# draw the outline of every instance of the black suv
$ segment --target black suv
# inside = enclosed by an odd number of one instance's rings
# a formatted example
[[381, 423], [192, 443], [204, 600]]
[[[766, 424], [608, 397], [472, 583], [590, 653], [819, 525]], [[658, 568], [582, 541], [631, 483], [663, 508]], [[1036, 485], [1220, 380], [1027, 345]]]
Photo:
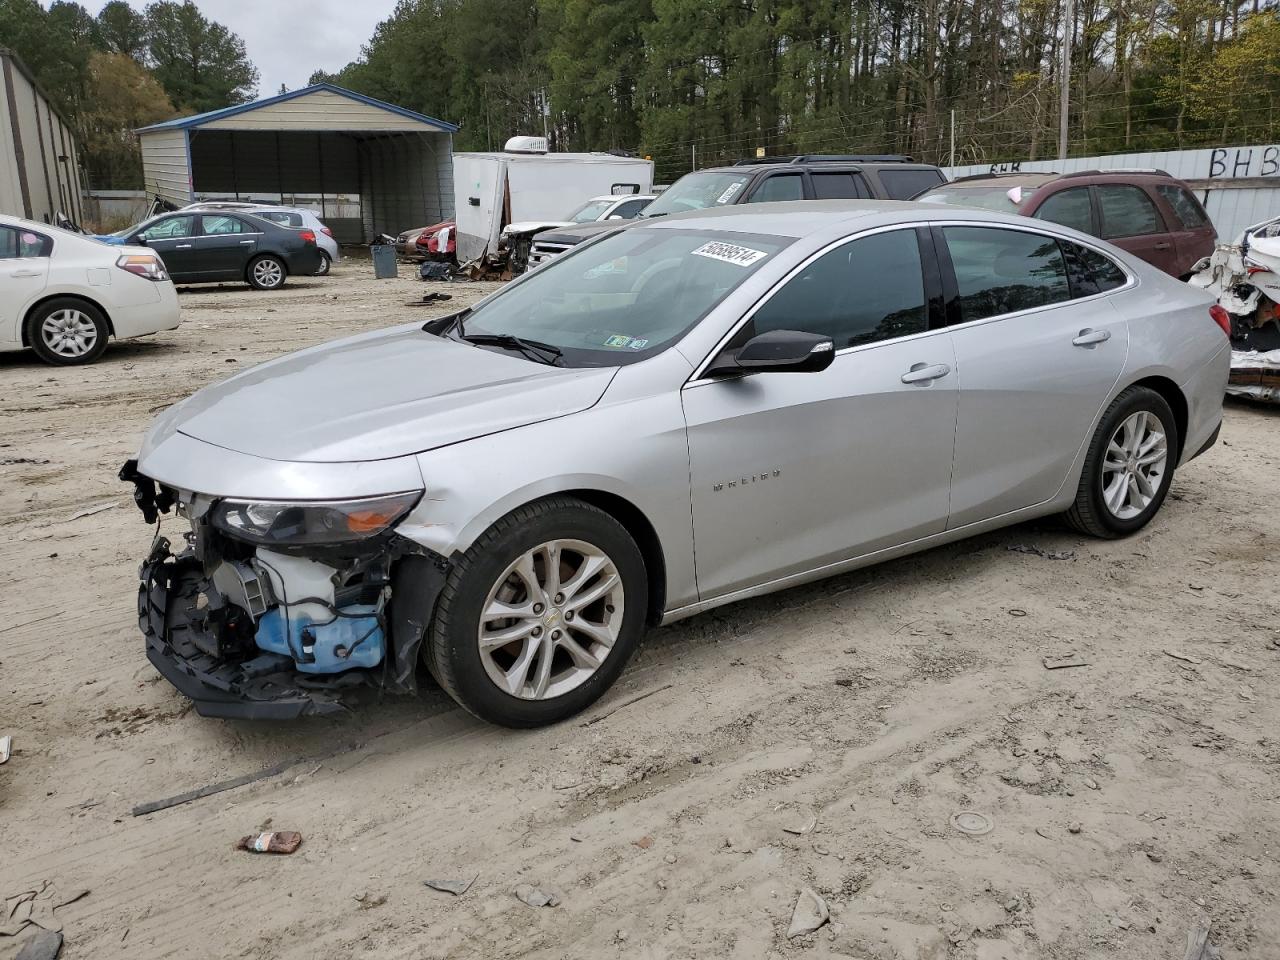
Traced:
[[[939, 167], [914, 162], [910, 156], [803, 155], [738, 161], [735, 165], [690, 172], [667, 189], [639, 215], [639, 219], [739, 203], [834, 199], [878, 199], [905, 200], [947, 181]], [[615, 222], [605, 221], [568, 228], [556, 228], [536, 235], [528, 258], [531, 269], [585, 240], [620, 226]]]

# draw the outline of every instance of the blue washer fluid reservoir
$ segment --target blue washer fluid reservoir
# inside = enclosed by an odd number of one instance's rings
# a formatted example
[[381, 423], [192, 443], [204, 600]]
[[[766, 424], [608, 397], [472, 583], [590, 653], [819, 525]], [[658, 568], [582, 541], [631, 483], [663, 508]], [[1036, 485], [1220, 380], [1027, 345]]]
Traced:
[[336, 673], [355, 668], [372, 668], [383, 661], [385, 642], [373, 605], [352, 605], [341, 609], [345, 616], [318, 622], [299, 612], [288, 613], [283, 607], [275, 607], [260, 616], [255, 642], [264, 651], [292, 657], [299, 671], [320, 674]]

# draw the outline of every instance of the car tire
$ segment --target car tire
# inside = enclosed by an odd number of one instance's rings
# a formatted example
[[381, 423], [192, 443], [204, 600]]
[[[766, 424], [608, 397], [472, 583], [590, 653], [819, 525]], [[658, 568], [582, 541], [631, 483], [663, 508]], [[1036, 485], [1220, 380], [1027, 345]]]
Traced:
[[1101, 538], [1116, 538], [1136, 532], [1149, 522], [1163, 503], [1173, 478], [1180, 442], [1177, 423], [1170, 406], [1163, 396], [1148, 387], [1134, 386], [1123, 391], [1106, 410], [1090, 443], [1074, 504], [1065, 515], [1067, 522], [1081, 532]]
[[105, 317], [99, 309], [86, 301], [70, 297], [58, 297], [41, 304], [28, 315], [26, 322], [27, 342], [39, 358], [49, 364], [64, 366], [89, 364], [98, 359], [106, 349], [109, 333], [109, 326]]
[[[608, 513], [573, 497], [555, 496], [523, 506], [495, 522], [454, 564], [439, 599], [423, 654], [432, 676], [461, 706], [479, 718], [507, 727], [528, 728], [553, 723], [578, 713], [599, 698], [615, 681], [642, 638], [648, 602], [648, 581], [642, 553], [626, 529]], [[483, 614], [498, 608], [524, 612], [520, 617], [488, 618]], [[556, 555], [554, 581], [547, 576]], [[528, 588], [530, 576], [537, 581], [536, 591]]]
[[276, 290], [283, 286], [288, 275], [287, 267], [280, 258], [270, 255], [255, 257], [248, 265], [246, 272], [246, 279], [250, 286], [259, 290]]
[[319, 276], [325, 276], [329, 275], [332, 263], [330, 256], [326, 253], [320, 252], [321, 262], [314, 275]]

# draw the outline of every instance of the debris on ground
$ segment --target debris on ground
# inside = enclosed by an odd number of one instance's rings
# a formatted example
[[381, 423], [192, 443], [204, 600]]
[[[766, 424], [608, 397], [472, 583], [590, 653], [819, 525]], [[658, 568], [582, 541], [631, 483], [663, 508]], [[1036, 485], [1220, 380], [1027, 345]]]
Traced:
[[557, 907], [561, 901], [559, 896], [553, 892], [545, 892], [528, 884], [520, 884], [513, 891], [516, 897], [528, 906], [535, 907]]
[[63, 936], [61, 932], [45, 930], [40, 930], [34, 935], [27, 939], [18, 953], [16, 960], [56, 960], [60, 953], [63, 943]]
[[9, 734], [0, 738], [0, 764], [6, 763], [10, 758], [12, 750], [12, 738]]
[[829, 908], [826, 901], [810, 888], [806, 887], [801, 892], [794, 907], [791, 921], [786, 934], [787, 940], [816, 931], [830, 920]]
[[1076, 553], [1072, 551], [1047, 551], [1042, 548], [1032, 545], [1019, 543], [1006, 546], [1007, 551], [1033, 555], [1052, 560], [1076, 560]]
[[48, 932], [61, 932], [63, 923], [56, 915], [56, 911], [87, 896], [90, 891], [86, 888], [76, 888], [66, 893], [60, 893], [54, 884], [45, 880], [38, 889], [24, 891], [4, 898], [0, 903], [3, 911], [0, 915], [0, 936], [15, 936], [29, 925], [40, 928]]
[[358, 902], [358, 908], [362, 910], [369, 910], [386, 904], [388, 899], [387, 895], [383, 894], [372, 896], [367, 893], [362, 893], [352, 898]]
[[802, 836], [813, 831], [817, 824], [817, 817], [814, 813], [809, 813], [792, 823], [783, 826], [782, 829], [786, 832], [798, 836]]
[[294, 831], [274, 831], [243, 837], [236, 843], [234, 849], [244, 850], [256, 853], [291, 854], [297, 850], [303, 839], [301, 833]]
[[67, 518], [65, 522], [70, 522], [98, 514], [119, 506], [119, 501], [114, 500], [109, 502], [103, 503], [77, 512]]
[[1089, 666], [1089, 662], [1084, 659], [1074, 651], [1060, 656], [1045, 656], [1042, 660], [1045, 669], [1050, 670]]
[[478, 877], [477, 873], [469, 879], [429, 879], [423, 881], [426, 886], [435, 890], [452, 894], [456, 897], [465, 894]]
[[651, 836], [645, 836], [633, 842], [633, 845], [643, 850], [646, 850], [651, 848], [654, 842]]
[[1183, 960], [1220, 960], [1221, 956], [1219, 948], [1208, 940], [1211, 928], [1211, 921], [1197, 921], [1187, 935]]
[[992, 819], [986, 815], [975, 811], [961, 811], [952, 816], [950, 822], [955, 829], [972, 836], [980, 836], [991, 832], [994, 826]]
[[1200, 664], [1204, 662], [1200, 658], [1174, 650], [1164, 649], [1164, 654], [1176, 660], [1191, 664]]

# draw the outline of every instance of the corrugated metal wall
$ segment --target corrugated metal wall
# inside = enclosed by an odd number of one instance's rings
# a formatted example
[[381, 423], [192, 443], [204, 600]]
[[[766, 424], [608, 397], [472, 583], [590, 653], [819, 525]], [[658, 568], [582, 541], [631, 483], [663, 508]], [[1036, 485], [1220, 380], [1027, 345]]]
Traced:
[[144, 133], [139, 136], [143, 162], [144, 188], [150, 195], [158, 195], [178, 206], [190, 203], [192, 198], [191, 175], [187, 146], [187, 131], [180, 129], [166, 129]]
[[951, 178], [994, 172], [1077, 172], [1087, 170], [1125, 168], [1152, 168], [1161, 169], [1187, 182], [1195, 190], [1213, 221], [1221, 240], [1233, 240], [1246, 226], [1280, 215], [1280, 145], [1273, 144], [1178, 151], [1163, 151], [1090, 157], [961, 166], [946, 169]]
[[382, 233], [393, 235], [405, 230], [433, 224], [454, 217], [452, 150], [452, 135], [441, 134], [391, 134], [363, 139], [360, 146], [361, 194], [366, 199], [363, 210], [365, 232], [370, 239]]
[[0, 49], [0, 212], [50, 223], [59, 212], [78, 222], [84, 218], [78, 178], [79, 162], [78, 149], [71, 131], [52, 108], [20, 61]]

